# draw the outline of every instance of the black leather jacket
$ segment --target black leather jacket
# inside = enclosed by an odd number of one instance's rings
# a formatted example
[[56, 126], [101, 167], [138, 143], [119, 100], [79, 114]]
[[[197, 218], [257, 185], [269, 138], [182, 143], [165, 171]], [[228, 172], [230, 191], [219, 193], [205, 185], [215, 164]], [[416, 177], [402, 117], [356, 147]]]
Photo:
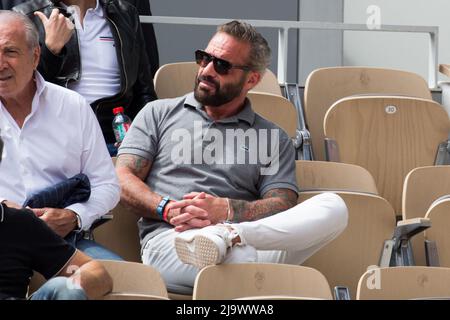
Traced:
[[[151, 71], [146, 51], [138, 14], [136, 8], [123, 0], [99, 0], [105, 12], [105, 16], [110, 25], [115, 42], [116, 51], [121, 72], [121, 85], [120, 92], [116, 95], [99, 99], [91, 104], [101, 126], [106, 142], [111, 143], [115, 141], [112, 128], [113, 108], [119, 106], [123, 106], [127, 115], [133, 119], [146, 103], [156, 99], [156, 94], [154, 90]], [[62, 1], [34, 0], [16, 6], [12, 9], [25, 14], [34, 22], [38, 29], [41, 43], [41, 57], [38, 69], [46, 80], [66, 87], [70, 81], [79, 81], [81, 66], [78, 38], [75, 32], [58, 56], [51, 53], [45, 45], [45, 31], [40, 19], [32, 14], [36, 11], [42, 11], [48, 18], [53, 8], [58, 8], [64, 14], [70, 18], [70, 14], [57, 4]]]

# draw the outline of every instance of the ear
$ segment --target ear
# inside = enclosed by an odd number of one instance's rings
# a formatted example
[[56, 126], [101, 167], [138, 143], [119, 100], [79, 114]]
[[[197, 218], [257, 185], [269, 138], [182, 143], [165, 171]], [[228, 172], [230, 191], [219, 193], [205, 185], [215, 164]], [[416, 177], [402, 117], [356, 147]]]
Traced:
[[247, 78], [246, 85], [246, 89], [249, 90], [253, 89], [261, 80], [262, 79], [262, 75], [260, 72], [254, 71], [250, 71]]
[[36, 46], [33, 50], [33, 64], [34, 70], [36, 70], [39, 63], [40, 56], [41, 50], [39, 46]]

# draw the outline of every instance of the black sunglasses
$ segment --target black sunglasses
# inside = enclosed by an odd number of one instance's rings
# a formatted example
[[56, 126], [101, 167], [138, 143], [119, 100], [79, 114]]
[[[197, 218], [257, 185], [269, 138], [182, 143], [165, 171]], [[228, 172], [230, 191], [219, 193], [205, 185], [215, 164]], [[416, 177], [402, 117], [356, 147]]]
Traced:
[[206, 67], [212, 60], [214, 69], [218, 74], [223, 75], [228, 74], [229, 70], [233, 69], [239, 69], [249, 71], [252, 69], [248, 66], [243, 66], [233, 65], [229, 62], [211, 55], [206, 52], [202, 50], [196, 50], [195, 55], [196, 63], [202, 67]]

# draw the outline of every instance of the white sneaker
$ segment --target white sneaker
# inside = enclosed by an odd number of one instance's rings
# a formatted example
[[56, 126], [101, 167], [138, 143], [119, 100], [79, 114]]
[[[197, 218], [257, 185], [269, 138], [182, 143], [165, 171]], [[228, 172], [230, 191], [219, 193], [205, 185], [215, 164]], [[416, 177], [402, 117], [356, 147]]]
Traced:
[[207, 266], [219, 264], [223, 261], [227, 253], [227, 249], [232, 246], [232, 239], [237, 236], [237, 232], [223, 225], [215, 225], [199, 229], [193, 229], [182, 232], [175, 238], [175, 249], [180, 260], [184, 263], [193, 265], [201, 269]]

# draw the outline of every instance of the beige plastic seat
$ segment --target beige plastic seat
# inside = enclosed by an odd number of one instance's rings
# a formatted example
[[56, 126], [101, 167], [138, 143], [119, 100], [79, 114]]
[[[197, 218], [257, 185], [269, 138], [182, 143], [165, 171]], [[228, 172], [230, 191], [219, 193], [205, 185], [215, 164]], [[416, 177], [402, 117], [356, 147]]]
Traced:
[[198, 70], [198, 65], [194, 62], [180, 62], [167, 64], [160, 67], [155, 74], [154, 79], [154, 85], [157, 96], [161, 99], [178, 97], [194, 90], [195, 80]]
[[[394, 211], [388, 202], [384, 199], [376, 195], [352, 192], [336, 192], [344, 201], [348, 209], [348, 223], [346, 228], [338, 237], [322, 248], [303, 263], [301, 265], [316, 269], [322, 273], [328, 280], [331, 287], [340, 286], [346, 286], [350, 291], [350, 295], [354, 300], [357, 286], [360, 275], [370, 266], [378, 265], [384, 241], [391, 238], [396, 223]], [[302, 202], [320, 193], [318, 192], [301, 192], [299, 195], [299, 202]]]
[[450, 77], [450, 65], [448, 64], [440, 64], [439, 67], [439, 71], [443, 74]]
[[[105, 223], [94, 229], [93, 234], [95, 241], [122, 257], [124, 260], [134, 262], [141, 262], [139, 234], [137, 224], [139, 217], [123, 206], [119, 203], [112, 211], [113, 219]], [[114, 165], [115, 165], [117, 158], [113, 156], [111, 159]]]
[[300, 192], [323, 191], [346, 191], [366, 193], [377, 195], [378, 193], [374, 179], [368, 171], [362, 167], [355, 165], [335, 162], [315, 161], [296, 160], [296, 166], [297, 182]]
[[263, 76], [263, 77], [258, 85], [249, 92], [257, 92], [268, 93], [276, 95], [283, 96], [278, 80], [276, 76], [270, 69], [266, 69], [266, 71]]
[[[405, 179], [403, 188], [402, 203], [402, 216], [403, 220], [426, 217], [424, 216], [434, 201], [443, 196], [450, 195], [450, 166], [429, 166], [416, 168], [410, 171]], [[422, 266], [426, 265], [424, 246], [424, 234], [422, 233], [413, 237], [411, 241], [416, 265]], [[432, 221], [432, 228], [428, 231], [433, 233], [432, 229], [437, 225]], [[450, 228], [450, 224], [446, 225]]]
[[[141, 248], [138, 234], [137, 222], [139, 218], [119, 203], [113, 211], [113, 219], [107, 223], [106, 223], [95, 229], [94, 234], [95, 241], [101, 244], [116, 253], [127, 261], [141, 263], [140, 247]], [[192, 300], [192, 296], [168, 292], [170, 300]], [[128, 297], [124, 296], [116, 298], [118, 299], [134, 299], [133, 296]], [[135, 300], [148, 299], [153, 299], [146, 297], [142, 298], [136, 295]]]
[[450, 122], [446, 112], [439, 103], [429, 100], [406, 97], [380, 96], [359, 96], [345, 98], [338, 101], [326, 112], [324, 123], [324, 129], [326, 137], [337, 142], [341, 162], [359, 165], [367, 169], [375, 179], [379, 193], [392, 204], [397, 214], [401, 213], [403, 182], [407, 174], [413, 169], [417, 167], [434, 165], [439, 144], [446, 141], [450, 128]]
[[362, 275], [358, 285], [357, 300], [389, 300], [412, 299], [440, 299], [438, 298], [450, 299], [450, 269], [446, 268], [422, 267], [394, 267], [390, 268], [382, 268], [369, 271]]
[[425, 80], [418, 75], [410, 72], [390, 69], [363, 67], [334, 67], [332, 68], [322, 68], [314, 71], [308, 76], [305, 86], [304, 101], [305, 118], [311, 135], [314, 154], [316, 160], [325, 160], [325, 156], [323, 144], [324, 137], [323, 124], [325, 115], [329, 108], [338, 100], [345, 97], [360, 94], [373, 94], [402, 95], [422, 98], [427, 99], [431, 99], [431, 93]]
[[[168, 300], [168, 294], [163, 280], [157, 270], [150, 266], [147, 266], [140, 263], [120, 261], [102, 260], [97, 260], [102, 263], [113, 279], [113, 288], [112, 292], [105, 296], [104, 300]], [[42, 286], [46, 281], [44, 277], [39, 273], [35, 272], [31, 279], [28, 291], [28, 295], [30, 295]]]
[[99, 260], [104, 266], [113, 279], [113, 291], [105, 297], [105, 300], [117, 300], [144, 299], [148, 300], [161, 299], [168, 299], [167, 289], [161, 276], [157, 270], [152, 267], [138, 263], [121, 261]]
[[295, 137], [298, 123], [298, 117], [297, 112], [293, 104], [285, 98], [281, 96], [268, 93], [253, 92], [249, 92], [248, 97], [251, 102], [253, 110], [264, 118], [276, 124], [280, 127], [285, 130], [290, 137]]
[[[168, 98], [173, 98], [181, 96], [194, 90], [195, 80], [198, 70], [198, 65], [194, 62], [179, 62], [177, 63], [165, 64], [158, 69], [154, 77], [154, 85], [157, 96], [161, 99]], [[259, 92], [263, 92], [275, 94], [281, 96], [281, 90], [276, 77], [273, 72], [267, 69], [261, 81], [252, 91]]]
[[446, 195], [450, 195], [450, 165], [445, 165], [443, 166], [428, 166], [416, 168], [410, 171], [406, 177], [404, 182], [402, 202], [402, 211], [403, 219], [407, 219], [423, 217], [433, 202], [439, 198]]
[[370, 265], [378, 265], [384, 240], [390, 239], [395, 225], [395, 214], [390, 204], [385, 200], [377, 195], [377, 189], [373, 178], [367, 170], [359, 166], [341, 163], [296, 160], [296, 169], [297, 183], [300, 190], [299, 203], [323, 192], [333, 192], [342, 197], [348, 207], [348, 224], [346, 228], [339, 236], [326, 246], [321, 249], [302, 264], [316, 269], [323, 273], [328, 280], [331, 287], [342, 286], [349, 288], [351, 297], [355, 298], [357, 285], [360, 276]]
[[331, 291], [326, 279], [321, 273], [314, 269], [300, 266], [280, 264], [272, 264], [252, 263], [250, 264], [227, 264], [207, 267], [201, 270], [197, 276], [194, 287], [194, 300], [225, 300], [248, 297], [267, 296], [286, 296], [305, 297], [327, 299], [332, 299]]
[[[428, 241], [432, 241], [436, 243], [436, 248], [439, 261], [439, 266], [444, 267], [450, 267], [450, 198], [445, 198], [434, 203], [428, 210], [425, 217], [431, 219], [431, 228], [427, 229], [424, 233], [424, 239]], [[422, 246], [423, 249], [423, 243]]]
[[124, 260], [134, 262], [141, 262], [139, 234], [137, 225], [138, 217], [119, 203], [112, 211], [113, 216], [112, 220], [96, 228], [93, 232], [95, 241], [110, 250], [116, 253], [124, 259]]

